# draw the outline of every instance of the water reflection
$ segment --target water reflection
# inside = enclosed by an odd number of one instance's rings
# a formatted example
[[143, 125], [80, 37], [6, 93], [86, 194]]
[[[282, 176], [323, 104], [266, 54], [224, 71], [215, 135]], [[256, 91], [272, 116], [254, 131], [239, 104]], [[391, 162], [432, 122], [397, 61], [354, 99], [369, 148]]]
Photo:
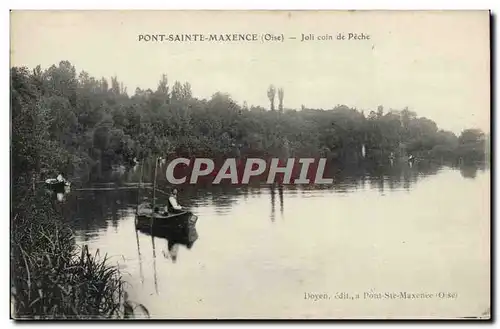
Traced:
[[462, 176], [462, 177], [467, 178], [472, 178], [472, 179], [476, 178], [478, 170], [478, 167], [474, 166], [468, 166], [464, 165], [460, 167], [460, 172]]
[[273, 223], [275, 220], [275, 186], [276, 185], [272, 184], [270, 186], [271, 205], [271, 214], [270, 218]]
[[270, 184], [269, 187], [270, 191], [271, 209], [271, 213], [270, 218], [272, 222], [274, 222], [276, 218], [276, 188], [278, 191], [278, 195], [280, 206], [280, 215], [283, 220], [284, 206], [283, 193], [284, 187], [282, 184]]
[[[276, 221], [276, 189], [278, 196], [281, 219], [284, 215], [284, 193], [290, 198], [296, 197], [299, 192], [304, 196], [310, 196], [311, 191], [328, 190], [334, 193], [352, 193], [360, 190], [373, 189], [378, 191], [382, 195], [386, 195], [388, 191], [404, 190], [408, 191], [421, 180], [437, 173], [441, 170], [441, 166], [428, 162], [418, 162], [411, 168], [406, 164], [396, 164], [392, 166], [363, 166], [343, 169], [333, 173], [334, 183], [325, 185], [287, 185], [273, 184], [264, 188], [252, 185], [242, 186], [222, 185], [210, 186], [182, 185], [177, 187], [179, 191], [179, 203], [189, 208], [206, 207], [212, 207], [217, 215], [225, 215], [240, 202], [257, 197], [264, 191], [268, 190], [271, 204], [270, 221]], [[152, 195], [151, 181], [153, 177], [148, 174], [148, 164], [139, 170], [135, 168], [123, 174], [122, 181], [112, 184], [96, 183], [88, 184], [86, 189], [77, 189], [62, 195], [57, 194], [57, 200], [63, 200], [57, 205], [62, 211], [74, 230], [78, 232], [94, 232], [105, 229], [109, 226], [116, 231], [122, 218], [134, 210], [139, 199]], [[475, 178], [478, 170], [486, 170], [486, 167], [463, 166], [458, 169], [464, 178]], [[160, 186], [157, 195], [158, 203], [165, 204], [171, 187], [164, 182]], [[139, 195], [136, 186], [143, 170], [144, 176], [143, 188]], [[94, 191], [90, 188], [100, 188]]]
[[53, 193], [55, 196], [57, 201], [60, 202], [65, 202], [66, 200], [66, 195], [68, 195], [71, 191], [71, 187], [69, 186], [65, 186], [62, 188], [58, 188], [53, 190], [49, 190], [49, 193]]
[[137, 244], [138, 258], [139, 264], [140, 278], [141, 284], [144, 285], [144, 277], [142, 263], [142, 258], [140, 250], [140, 246], [138, 232], [136, 229], [135, 232], [136, 240]]
[[[467, 213], [464, 209], [490, 209], [483, 204], [484, 196], [477, 192], [483, 187], [486, 176], [480, 174], [481, 168], [443, 168], [430, 163], [419, 162], [412, 166], [396, 164], [392, 167], [366, 166], [335, 171], [332, 185], [305, 185], [197, 186], [187, 185], [179, 187], [179, 203], [188, 207], [200, 218], [196, 227], [183, 234], [166, 231], [136, 230], [134, 218], [138, 200], [151, 195], [151, 188], [141, 190], [112, 188], [100, 191], [72, 191], [59, 206], [77, 234], [79, 243], [88, 243], [91, 248], [99, 248], [113, 256], [124, 255], [129, 281], [137, 299], [145, 304], [157, 318], [175, 314], [179, 316], [231, 316], [242, 310], [257, 309], [263, 312], [274, 307], [261, 298], [261, 290], [276, 297], [281, 305], [291, 305], [291, 312], [299, 312], [306, 307], [296, 296], [307, 290], [335, 289], [340, 285], [354, 290], [365, 283], [374, 286], [383, 278], [396, 278], [413, 290], [438, 277], [436, 269], [446, 265], [446, 272], [470, 277], [467, 271], [482, 268], [461, 260], [466, 266], [457, 270], [457, 261], [473, 243], [463, 244], [464, 239], [477, 238], [477, 246], [482, 241], [484, 232], [476, 219], [485, 217], [485, 212]], [[167, 195], [157, 192], [158, 203], [164, 203], [171, 187], [163, 183], [160, 188]], [[120, 182], [121, 187], [133, 186], [140, 174], [132, 173], [133, 179]], [[477, 184], [464, 183], [464, 177], [475, 177]], [[378, 272], [377, 276], [356, 276], [356, 273]], [[146, 184], [152, 178], [144, 167]], [[223, 299], [231, 301], [220, 308], [218, 302]], [[178, 300], [182, 300], [182, 308], [175, 308]], [[311, 210], [315, 211], [322, 216], [311, 216]], [[474, 252], [481, 255], [482, 249], [476, 248]], [[287, 204], [286, 222], [284, 208], [285, 200]], [[136, 246], [131, 242], [135, 234]], [[389, 229], [398, 234], [387, 234]], [[426, 207], [425, 217], [420, 213]], [[386, 264], [398, 264], [395, 268]], [[203, 239], [198, 239], [198, 230]], [[352, 259], [361, 260], [353, 264]]]
[[154, 242], [156, 238], [167, 242], [168, 255], [164, 254], [165, 258], [171, 259], [173, 263], [177, 262], [179, 246], [184, 246], [188, 249], [191, 249], [198, 238], [198, 233], [194, 224], [188, 226], [185, 230], [178, 230], [155, 228], [154, 230], [144, 229], [137, 230], [144, 234], [151, 236], [153, 244], [153, 258], [156, 258], [155, 250], [155, 246]]
[[154, 283], [156, 294], [158, 294], [158, 283], [157, 276], [156, 261], [155, 244], [154, 237], [152, 234], [151, 239], [152, 243], [153, 261], [153, 267]]
[[283, 185], [280, 184], [278, 187], [279, 200], [280, 204], [280, 212], [282, 219], [283, 217], [284, 209], [283, 192]]

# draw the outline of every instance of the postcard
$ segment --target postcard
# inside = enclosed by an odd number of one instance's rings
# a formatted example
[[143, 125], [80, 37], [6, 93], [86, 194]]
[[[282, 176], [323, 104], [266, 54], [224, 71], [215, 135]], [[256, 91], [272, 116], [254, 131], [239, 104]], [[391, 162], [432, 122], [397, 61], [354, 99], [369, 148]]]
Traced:
[[417, 319], [491, 319], [490, 11], [475, 11], [42, 11], [16, 10], [11, 12], [10, 76], [11, 86], [11, 319], [243, 319]]

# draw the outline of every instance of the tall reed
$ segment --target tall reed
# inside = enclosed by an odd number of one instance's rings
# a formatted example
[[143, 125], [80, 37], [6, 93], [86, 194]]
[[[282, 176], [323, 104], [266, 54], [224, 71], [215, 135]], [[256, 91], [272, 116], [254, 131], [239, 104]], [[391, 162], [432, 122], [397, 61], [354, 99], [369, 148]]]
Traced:
[[134, 317], [137, 309], [147, 316], [150, 316], [143, 305], [136, 305], [128, 300], [125, 290], [125, 283], [122, 279], [118, 267], [108, 263], [107, 256], [101, 257], [98, 252], [91, 254], [87, 246], [77, 247], [71, 230], [60, 220], [60, 216], [51, 205], [49, 197], [40, 193], [35, 196], [28, 196], [14, 205], [11, 223], [11, 262], [12, 316], [17, 319], [100, 319], [127, 318]]

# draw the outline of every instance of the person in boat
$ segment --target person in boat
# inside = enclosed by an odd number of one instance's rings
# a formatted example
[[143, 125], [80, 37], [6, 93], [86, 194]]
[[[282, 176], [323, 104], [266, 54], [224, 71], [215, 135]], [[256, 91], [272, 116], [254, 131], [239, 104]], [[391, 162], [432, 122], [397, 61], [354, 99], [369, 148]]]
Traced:
[[183, 211], [183, 207], [178, 204], [177, 199], [178, 190], [174, 188], [171, 193], [170, 197], [168, 199], [167, 205], [165, 211], [168, 213], [177, 213]]
[[60, 172], [57, 177], [58, 178], [56, 178], [58, 182], [65, 183], [67, 183], [66, 179], [63, 176], [62, 172]]

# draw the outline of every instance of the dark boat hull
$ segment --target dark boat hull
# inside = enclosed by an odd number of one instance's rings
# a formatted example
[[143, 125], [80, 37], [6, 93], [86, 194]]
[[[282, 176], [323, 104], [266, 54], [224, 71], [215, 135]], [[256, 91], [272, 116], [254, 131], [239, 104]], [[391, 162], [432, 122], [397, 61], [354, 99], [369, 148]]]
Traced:
[[170, 245], [179, 244], [185, 245], [187, 248], [191, 248], [194, 243], [198, 238], [198, 236], [195, 225], [196, 225], [197, 217], [190, 212], [186, 212], [188, 211], [164, 216], [158, 214], [152, 219], [151, 214], [136, 214], [136, 229], [146, 234], [156, 237], [164, 238], [168, 240]]
[[198, 238], [198, 234], [195, 225], [191, 225], [193, 224], [187, 226], [180, 229], [168, 229], [160, 227], [154, 227], [152, 231], [149, 227], [138, 227], [137, 229], [141, 232], [148, 235], [158, 238], [162, 238], [168, 240], [169, 246], [172, 246], [178, 244], [186, 246], [189, 249], [191, 249], [193, 245]]
[[152, 214], [148, 214], [140, 213], [136, 214], [136, 227], [139, 229], [146, 229], [160, 231], [165, 230], [182, 233], [188, 233], [190, 227], [194, 227], [198, 218], [190, 212], [186, 211], [185, 212], [170, 214], [166, 216], [157, 214], [153, 217]]
[[48, 179], [45, 181], [45, 185], [48, 189], [56, 191], [64, 191], [65, 187], [70, 186], [69, 183], [65, 182], [61, 182], [54, 179]]

